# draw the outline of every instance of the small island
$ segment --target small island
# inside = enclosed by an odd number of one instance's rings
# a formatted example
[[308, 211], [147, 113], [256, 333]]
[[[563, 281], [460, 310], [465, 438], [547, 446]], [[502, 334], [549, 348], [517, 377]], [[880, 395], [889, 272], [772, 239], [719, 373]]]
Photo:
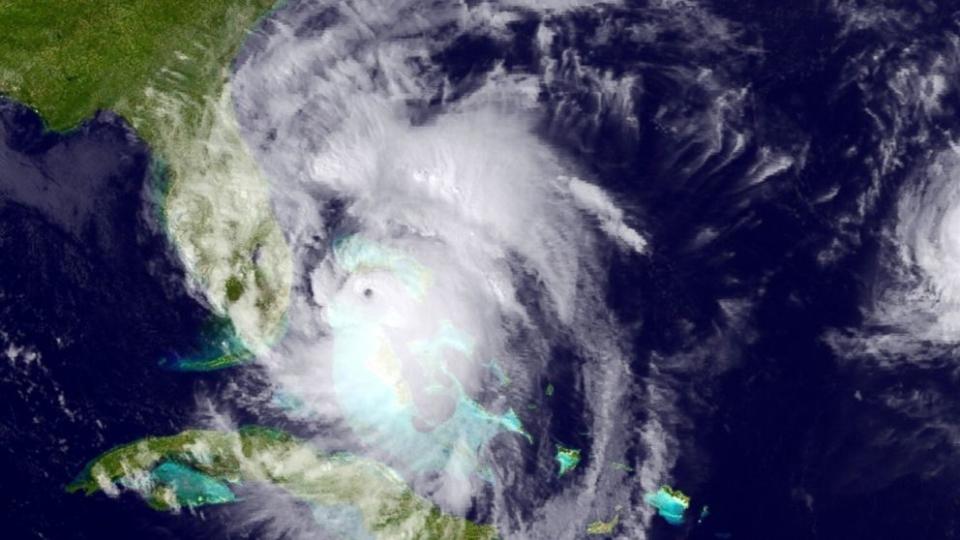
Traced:
[[645, 495], [644, 499], [646, 503], [657, 509], [660, 516], [664, 518], [669, 524], [676, 526], [682, 525], [686, 519], [684, 515], [690, 504], [690, 497], [678, 490], [664, 484], [657, 492]]
[[588, 535], [611, 535], [619, 524], [620, 518], [620, 511], [623, 507], [617, 506], [615, 515], [607, 521], [599, 520], [593, 522], [588, 525], [586, 531]]
[[576, 468], [581, 459], [581, 453], [579, 449], [571, 448], [557, 444], [556, 447], [555, 461], [557, 461], [559, 468], [558, 476], [562, 476]]

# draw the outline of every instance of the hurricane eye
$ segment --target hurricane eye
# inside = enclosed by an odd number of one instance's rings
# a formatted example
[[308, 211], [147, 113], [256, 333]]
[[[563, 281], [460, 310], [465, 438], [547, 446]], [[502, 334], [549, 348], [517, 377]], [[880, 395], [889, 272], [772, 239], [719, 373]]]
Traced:
[[363, 295], [368, 298], [372, 297], [373, 295], [373, 290], [370, 288], [365, 288], [363, 292]]

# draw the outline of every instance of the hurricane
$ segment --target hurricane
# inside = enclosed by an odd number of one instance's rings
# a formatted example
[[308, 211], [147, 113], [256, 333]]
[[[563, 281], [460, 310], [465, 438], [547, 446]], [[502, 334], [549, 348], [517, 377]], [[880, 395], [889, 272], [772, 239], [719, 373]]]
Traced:
[[960, 199], [955, 180], [959, 156], [954, 148], [947, 148], [936, 156], [930, 164], [918, 170], [901, 194], [892, 236], [897, 247], [891, 278], [879, 304], [876, 316], [879, 321], [894, 325], [901, 333], [919, 341], [929, 341], [942, 344], [956, 343], [960, 327], [960, 285], [954, 273], [960, 258]]
[[644, 0], [223, 0], [148, 2], [6, 0], [0, 6], [0, 395], [5, 533], [14, 538], [261, 538], [353, 540], [454, 540], [954, 538], [960, 528], [955, 491], [960, 478], [960, 122], [960, 9], [948, 2]]
[[[590, 173], [536, 132], [543, 121], [530, 76], [495, 75], [464, 98], [445, 97], [447, 82], [428, 60], [445, 42], [443, 26], [462, 23], [479, 14], [458, 4], [420, 15], [415, 4], [374, 2], [369, 5], [303, 6], [270, 20], [241, 61], [231, 84], [242, 134], [268, 178], [274, 210], [295, 261], [292, 298], [284, 336], [261, 361], [277, 394], [283, 396], [286, 413], [328, 427], [344, 426], [356, 441], [352, 450], [377, 458], [409, 477], [415, 490], [453, 511], [464, 513], [482, 496], [493, 501], [492, 519], [504, 534], [520, 537], [562, 534], [556, 514], [585, 524], [594, 505], [609, 513], [643, 488], [654, 490], [665, 470], [652, 470], [644, 486], [631, 487], [624, 474], [605, 467], [608, 462], [627, 462], [631, 415], [619, 416], [629, 394], [630, 350], [621, 327], [605, 305], [604, 259], [612, 248], [642, 259], [648, 241], [609, 194], [590, 181]], [[548, 465], [560, 442], [545, 436], [548, 417], [538, 413], [551, 357], [560, 346], [578, 361], [577, 382], [591, 436], [587, 468], [580, 481], [582, 492], [525, 490], [519, 473], [536, 454]], [[533, 515], [518, 511], [517, 497], [543, 498]], [[548, 478], [558, 473], [548, 469], [535, 473]]]

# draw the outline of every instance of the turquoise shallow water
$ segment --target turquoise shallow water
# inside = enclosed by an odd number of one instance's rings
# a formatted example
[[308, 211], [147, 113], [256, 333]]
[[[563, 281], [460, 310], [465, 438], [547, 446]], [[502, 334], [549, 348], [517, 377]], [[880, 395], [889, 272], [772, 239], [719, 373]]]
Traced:
[[176, 462], [166, 461], [156, 467], [150, 474], [155, 483], [168, 486], [174, 490], [178, 503], [184, 506], [194, 507], [203, 505], [227, 503], [236, 500], [235, 495], [225, 483]]
[[[329, 306], [327, 320], [334, 336], [333, 377], [338, 403], [357, 434], [415, 471], [444, 470], [457, 476], [468, 477], [479, 469], [478, 455], [494, 436], [505, 431], [526, 434], [518, 417], [512, 409], [500, 415], [490, 412], [467, 395], [460, 380], [449, 368], [450, 357], [475, 361], [475, 344], [472, 336], [430, 309], [423, 299], [430, 294], [433, 280], [431, 271], [411, 256], [355, 236], [339, 239], [335, 246], [336, 262], [348, 276], [359, 276], [376, 289], [359, 297], [348, 292], [340, 294]], [[414, 325], [394, 312], [417, 316]]]
[[656, 493], [645, 495], [645, 501], [652, 506], [657, 508], [659, 515], [672, 525], [680, 525], [684, 523], [685, 519], [684, 514], [690, 503], [685, 501], [661, 487]]
[[[512, 409], [503, 415], [493, 414], [468, 397], [455, 377], [450, 377], [451, 385], [413, 389], [402, 375], [399, 361], [384, 347], [389, 341], [379, 326], [361, 320], [341, 321], [335, 330], [333, 374], [338, 403], [356, 432], [367, 439], [389, 445], [386, 449], [392, 456], [400, 457], [414, 470], [455, 470], [469, 476], [477, 467], [477, 454], [494, 436], [503, 431], [524, 432], [521, 423]], [[421, 353], [422, 366], [444, 371], [442, 367], [430, 359], [445, 349], [464, 350], [442, 334], [436, 340], [411, 345]], [[420, 393], [420, 400], [453, 406], [449, 416], [425, 430], [414, 397], [414, 393]]]

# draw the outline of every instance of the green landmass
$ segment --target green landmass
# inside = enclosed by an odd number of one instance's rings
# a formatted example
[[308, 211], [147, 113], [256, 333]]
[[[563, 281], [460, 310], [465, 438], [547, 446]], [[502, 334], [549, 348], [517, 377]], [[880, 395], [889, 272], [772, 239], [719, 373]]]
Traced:
[[[229, 84], [229, 66], [252, 26], [273, 7], [275, 0], [157, 0], [134, 2], [107, 0], [0, 0], [0, 92], [37, 110], [50, 130], [70, 130], [102, 108], [119, 113], [153, 149], [155, 174], [166, 183], [160, 191], [163, 220], [195, 284], [219, 315], [229, 317], [246, 348], [253, 353], [264, 349], [280, 333], [290, 287], [290, 256], [270, 209], [267, 186], [240, 137], [232, 109]], [[219, 364], [231, 365], [231, 357]]]
[[571, 448], [557, 444], [556, 447], [555, 461], [557, 461], [559, 468], [558, 475], [562, 476], [575, 468], [579, 463], [581, 459], [581, 453], [579, 449]]
[[234, 501], [228, 485], [250, 482], [272, 484], [284, 489], [296, 498], [321, 507], [350, 507], [358, 510], [364, 528], [377, 538], [446, 539], [479, 540], [496, 538], [496, 529], [443, 513], [434, 505], [411, 491], [397, 474], [385, 466], [374, 461], [346, 455], [324, 455], [303, 441], [281, 431], [257, 427], [246, 427], [234, 432], [202, 430], [189, 430], [169, 437], [152, 437], [112, 449], [93, 460], [67, 487], [68, 492], [81, 492], [88, 495], [101, 491], [114, 494], [121, 488], [137, 491], [153, 507], [161, 511]]
[[618, 506], [616, 514], [610, 519], [606, 521], [598, 520], [593, 522], [588, 525], [586, 531], [588, 535], [608, 535], [612, 534], [619, 524], [621, 507]]
[[111, 109], [126, 117], [147, 139], [155, 139], [166, 127], [155, 117], [138, 117], [145, 90], [163, 83], [197, 103], [220, 90], [226, 82], [223, 69], [232, 60], [250, 27], [273, 6], [276, 0], [206, 0], [200, 1], [154, 0], [147, 2], [119, 2], [112, 0], [0, 0], [0, 89], [15, 99], [33, 107], [42, 115], [50, 129], [61, 131], [73, 128], [100, 109]]

